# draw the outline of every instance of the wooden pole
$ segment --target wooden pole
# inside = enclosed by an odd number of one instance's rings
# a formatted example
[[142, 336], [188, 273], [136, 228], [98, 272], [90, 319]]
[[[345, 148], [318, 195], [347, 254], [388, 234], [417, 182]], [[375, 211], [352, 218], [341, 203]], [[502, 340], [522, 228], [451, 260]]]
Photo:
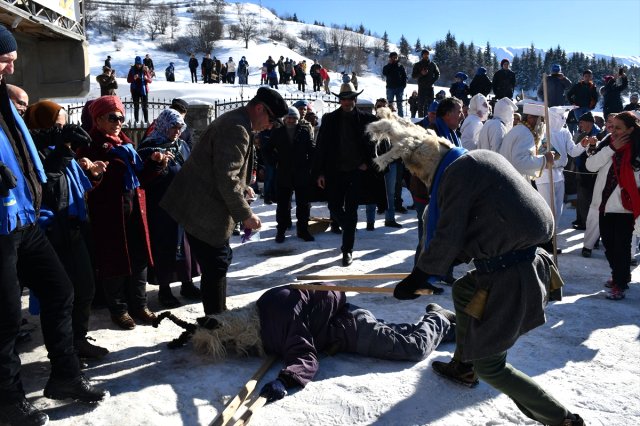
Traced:
[[249, 426], [256, 412], [261, 408], [267, 403], [267, 398], [260, 396], [256, 400], [250, 403], [249, 404], [247, 400], [246, 410], [242, 414], [239, 419], [235, 422], [233, 426]]
[[[325, 285], [303, 284], [291, 284], [290, 287], [301, 290], [322, 291], [337, 291], [348, 292], [348, 291], [364, 293], [382, 293], [391, 294], [394, 292], [394, 288], [388, 287], [373, 287], [351, 286], [337, 286]], [[429, 295], [433, 294], [433, 290], [429, 289], [419, 289], [414, 293], [420, 295]]]
[[302, 275], [296, 276], [296, 280], [301, 281], [323, 281], [338, 280], [401, 280], [405, 278], [410, 274], [406, 273], [379, 273], [377, 274], [362, 274], [340, 275]]
[[226, 426], [232, 419], [238, 409], [254, 390], [258, 382], [267, 372], [275, 360], [275, 356], [269, 356], [263, 363], [235, 397], [229, 402], [225, 408], [208, 426]]
[[[547, 163], [547, 167], [549, 175], [550, 199], [550, 206], [554, 220], [554, 229], [552, 238], [554, 262], [558, 265], [557, 254], [557, 235], [556, 233], [558, 221], [556, 216], [555, 201], [555, 192], [553, 174], [553, 167], [551, 163]], [[547, 144], [547, 152], [551, 152], [552, 147], [551, 140], [549, 114], [548, 97], [547, 78], [547, 74], [543, 73], [543, 84], [544, 104], [546, 136]]]

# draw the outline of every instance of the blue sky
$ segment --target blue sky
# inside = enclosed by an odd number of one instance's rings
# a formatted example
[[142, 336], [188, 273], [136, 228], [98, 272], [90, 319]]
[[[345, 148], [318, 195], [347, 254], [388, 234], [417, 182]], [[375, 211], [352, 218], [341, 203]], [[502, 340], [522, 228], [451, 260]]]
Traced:
[[477, 45], [483, 45], [488, 41], [494, 46], [523, 47], [534, 43], [536, 47], [546, 49], [559, 45], [568, 52], [577, 51], [622, 56], [640, 56], [640, 0], [305, 0], [244, 0], [274, 9], [279, 15], [296, 13], [298, 18], [308, 23], [318, 20], [328, 25], [332, 23], [357, 26], [361, 23], [369, 30], [383, 34], [386, 29], [391, 41], [397, 42], [403, 33], [412, 46], [418, 37], [424, 45], [443, 38], [449, 30], [455, 35], [457, 41], [473, 42]]

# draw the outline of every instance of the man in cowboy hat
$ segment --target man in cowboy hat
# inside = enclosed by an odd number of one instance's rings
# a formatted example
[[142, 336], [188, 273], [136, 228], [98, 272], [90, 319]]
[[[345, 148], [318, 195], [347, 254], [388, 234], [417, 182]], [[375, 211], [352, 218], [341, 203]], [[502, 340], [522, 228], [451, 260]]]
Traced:
[[357, 97], [362, 91], [356, 92], [352, 83], [343, 83], [338, 94], [332, 93], [339, 98], [340, 107], [333, 112], [324, 115], [317, 142], [316, 151], [312, 173], [317, 179], [318, 186], [327, 191], [328, 206], [332, 215], [343, 229], [342, 245], [341, 250], [343, 254], [342, 265], [347, 266], [352, 263], [352, 251], [354, 243], [357, 220], [357, 210], [363, 186], [367, 180], [365, 172], [372, 167], [373, 145], [365, 134], [365, 126], [377, 119], [374, 115], [359, 110], [356, 106]]

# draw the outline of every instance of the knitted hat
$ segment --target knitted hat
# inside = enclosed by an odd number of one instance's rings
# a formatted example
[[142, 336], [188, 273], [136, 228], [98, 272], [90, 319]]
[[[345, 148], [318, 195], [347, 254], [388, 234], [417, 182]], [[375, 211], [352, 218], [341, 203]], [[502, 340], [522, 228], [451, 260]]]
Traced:
[[630, 94], [630, 99], [636, 98], [634, 99], [638, 100], [639, 96], [639, 93], [638, 92], [634, 92]]
[[0, 25], [0, 55], [2, 55], [16, 51], [17, 51], [17, 43], [13, 35], [2, 25]]
[[295, 117], [296, 119], [300, 119], [300, 114], [297, 108], [293, 107], [289, 107], [288, 110], [286, 117]]
[[63, 107], [54, 102], [45, 100], [37, 102], [29, 106], [26, 111], [24, 116], [28, 129], [49, 129], [54, 125], [60, 111]]
[[509, 60], [505, 58], [506, 59], [503, 59], [500, 63], [501, 68], [505, 62], [509, 64], [510, 62]]
[[430, 53], [431, 52], [427, 49], [423, 49], [421, 52], [421, 55], [424, 55], [426, 53], [428, 56]]
[[553, 64], [551, 68], [551, 72], [554, 74], [562, 73], [561, 72], [561, 65], [557, 64]]
[[143, 64], [142, 58], [140, 56], [136, 56], [134, 62], [136, 65], [141, 64], [139, 65]]
[[458, 78], [462, 81], [464, 81], [468, 79], [468, 77], [466, 73], [462, 72], [457, 72], [454, 77], [457, 78]]
[[257, 92], [253, 100], [253, 101], [261, 103], [267, 106], [271, 111], [276, 118], [285, 116], [288, 112], [288, 106], [286, 102], [282, 97], [279, 92], [273, 89], [266, 87], [260, 87]]
[[593, 72], [589, 69], [585, 69], [582, 74], [584, 75], [587, 74], [593, 74]]
[[95, 124], [96, 119], [101, 116], [117, 111], [121, 112], [124, 116], [125, 112], [124, 105], [118, 96], [102, 96], [94, 101], [90, 106], [90, 112], [92, 120]]
[[296, 108], [309, 107], [310, 104], [309, 101], [302, 99], [297, 101], [292, 105], [292, 106]]
[[579, 121], [582, 121], [594, 123], [594, 118], [591, 112], [589, 111], [579, 117]]
[[485, 67], [479, 67], [476, 72], [476, 75], [486, 75], [487, 71]]

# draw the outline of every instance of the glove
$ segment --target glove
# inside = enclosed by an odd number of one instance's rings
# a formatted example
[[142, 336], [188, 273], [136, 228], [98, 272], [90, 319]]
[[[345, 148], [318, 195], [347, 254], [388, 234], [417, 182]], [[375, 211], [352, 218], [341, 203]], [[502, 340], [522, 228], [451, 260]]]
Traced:
[[0, 162], [0, 196], [4, 197], [8, 196], [9, 190], [15, 188], [17, 184], [17, 180], [15, 176], [11, 170], [4, 163]]
[[433, 291], [433, 294], [439, 294], [443, 293], [443, 289], [439, 287], [436, 287], [428, 283], [429, 275], [417, 268], [414, 268], [410, 274], [396, 285], [394, 292], [394, 297], [400, 300], [411, 300], [419, 297], [419, 295], [415, 294], [415, 291], [419, 289], [429, 289]]
[[74, 152], [81, 148], [87, 147], [91, 142], [91, 138], [87, 132], [83, 128], [78, 125], [74, 124], [67, 124], [63, 126], [62, 133], [62, 140], [67, 143], [71, 143], [71, 148]]
[[260, 392], [260, 396], [265, 397], [269, 403], [279, 400], [285, 397], [287, 393], [284, 383], [279, 379], [276, 379], [264, 385]]

